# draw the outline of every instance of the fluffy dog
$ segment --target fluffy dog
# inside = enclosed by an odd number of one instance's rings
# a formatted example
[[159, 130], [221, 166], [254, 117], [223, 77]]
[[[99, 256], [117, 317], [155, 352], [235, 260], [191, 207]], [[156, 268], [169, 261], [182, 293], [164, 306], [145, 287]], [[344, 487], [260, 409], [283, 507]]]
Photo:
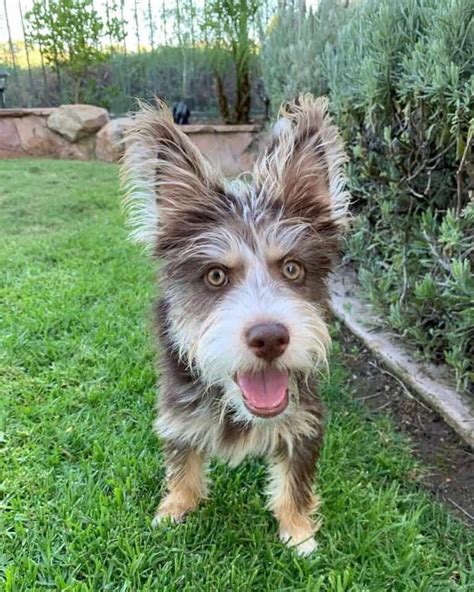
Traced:
[[336, 128], [330, 123], [325, 100], [304, 96], [282, 109], [268, 146], [257, 162], [250, 180], [228, 182], [212, 168], [175, 123], [167, 106], [143, 107], [127, 135], [122, 174], [127, 190], [126, 202], [135, 239], [144, 242], [160, 261], [161, 298], [156, 306], [156, 322], [162, 349], [162, 373], [155, 429], [164, 440], [168, 492], [157, 508], [154, 524], [168, 517], [178, 522], [207, 496], [206, 460], [216, 456], [235, 466], [248, 455], [265, 456], [269, 463], [269, 506], [278, 520], [281, 539], [304, 555], [315, 550], [313, 514], [319, 505], [312, 488], [323, 431], [323, 411], [317, 388], [317, 371], [326, 365], [330, 338], [326, 322], [328, 303], [327, 283], [347, 217], [348, 197], [342, 172], [345, 154]]

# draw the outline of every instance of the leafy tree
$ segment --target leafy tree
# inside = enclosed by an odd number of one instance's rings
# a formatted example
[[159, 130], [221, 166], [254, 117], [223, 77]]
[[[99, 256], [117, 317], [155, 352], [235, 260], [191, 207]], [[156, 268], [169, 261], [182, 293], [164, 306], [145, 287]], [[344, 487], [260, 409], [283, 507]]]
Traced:
[[[261, 3], [257, 0], [208, 0], [205, 5], [202, 29], [206, 44], [211, 47], [212, 65], [215, 79], [218, 102], [221, 114], [226, 122], [239, 123], [249, 122], [251, 103], [251, 92], [250, 75], [252, 55], [255, 51], [255, 44], [252, 40], [251, 34], [256, 23], [258, 11]], [[233, 114], [230, 109], [223, 78], [228, 61], [225, 57], [230, 54], [235, 69], [236, 93]]]
[[87, 78], [88, 68], [92, 65], [104, 60], [109, 52], [102, 49], [101, 42], [106, 36], [111, 40], [121, 41], [123, 33], [123, 23], [116, 17], [108, 18], [104, 24], [93, 5], [93, 0], [35, 0], [31, 10], [25, 15], [28, 23], [28, 36], [32, 43], [36, 43], [42, 48], [42, 52], [47, 62], [55, 67], [58, 80], [58, 86], [61, 87], [61, 69], [63, 68], [70, 74], [74, 81], [74, 99], [77, 103], [82, 99], [84, 90], [84, 83]]

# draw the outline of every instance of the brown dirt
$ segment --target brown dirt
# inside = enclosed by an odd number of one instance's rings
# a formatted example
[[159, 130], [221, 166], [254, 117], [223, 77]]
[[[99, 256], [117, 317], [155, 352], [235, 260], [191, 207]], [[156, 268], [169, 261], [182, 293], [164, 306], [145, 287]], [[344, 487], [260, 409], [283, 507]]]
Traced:
[[420, 483], [434, 495], [444, 502], [455, 515], [472, 526], [474, 525], [474, 453], [469, 447], [444, 421], [441, 417], [407, 389], [398, 378], [384, 368], [373, 356], [363, 344], [346, 329], [341, 329], [339, 339], [342, 349], [342, 360], [351, 373], [350, 382], [353, 387], [354, 397], [376, 413], [381, 412], [390, 415], [395, 421], [399, 429], [410, 437], [413, 447], [413, 453], [427, 469], [421, 472]]

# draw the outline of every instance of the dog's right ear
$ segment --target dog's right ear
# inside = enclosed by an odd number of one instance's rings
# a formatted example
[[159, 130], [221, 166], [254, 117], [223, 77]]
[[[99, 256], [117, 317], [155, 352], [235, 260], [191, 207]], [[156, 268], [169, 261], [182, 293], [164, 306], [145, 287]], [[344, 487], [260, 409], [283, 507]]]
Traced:
[[134, 117], [133, 122], [126, 132], [124, 140], [125, 150], [121, 165], [121, 181], [126, 190], [124, 204], [132, 230], [131, 238], [152, 249], [156, 246], [158, 237], [165, 231], [167, 225], [181, 224], [184, 219], [201, 215], [206, 200], [218, 193], [222, 185], [220, 178], [210, 167], [199, 151], [182, 131], [174, 124], [171, 112], [165, 104], [159, 101], [156, 107], [140, 104], [141, 109]]

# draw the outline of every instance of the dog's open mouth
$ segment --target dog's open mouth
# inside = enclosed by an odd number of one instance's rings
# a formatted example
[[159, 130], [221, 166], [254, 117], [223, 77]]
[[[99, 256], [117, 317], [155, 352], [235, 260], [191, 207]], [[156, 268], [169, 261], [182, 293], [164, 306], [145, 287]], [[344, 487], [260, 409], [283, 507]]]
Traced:
[[260, 417], [273, 417], [284, 411], [288, 404], [288, 387], [289, 377], [287, 372], [271, 368], [255, 373], [238, 373], [236, 377], [236, 381], [242, 391], [244, 402], [249, 411], [253, 414]]

